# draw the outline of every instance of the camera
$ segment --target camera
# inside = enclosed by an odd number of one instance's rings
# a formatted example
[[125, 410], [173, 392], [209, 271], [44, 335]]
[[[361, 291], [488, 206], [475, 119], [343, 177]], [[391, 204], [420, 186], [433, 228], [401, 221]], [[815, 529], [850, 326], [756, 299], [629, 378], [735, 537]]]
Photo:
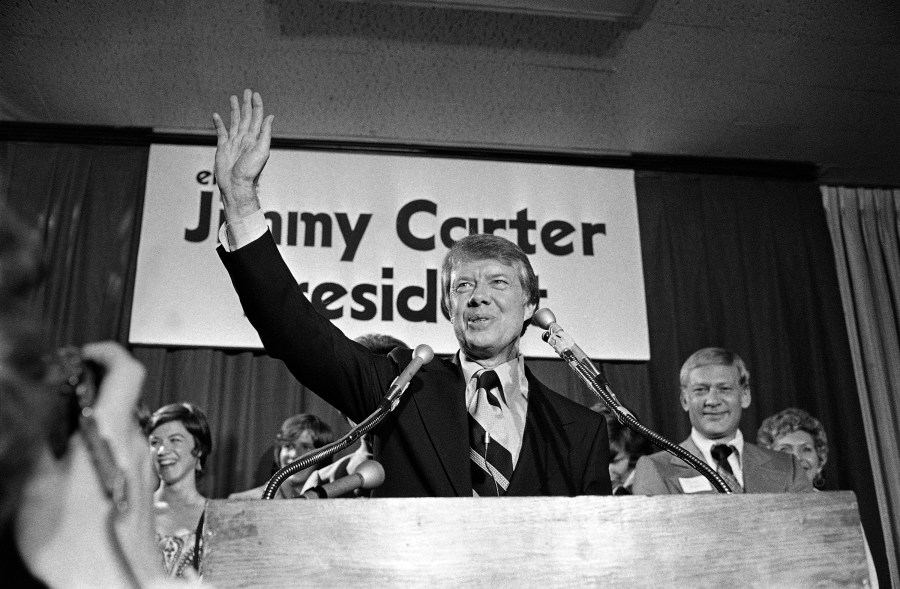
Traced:
[[84, 409], [92, 407], [96, 399], [103, 374], [102, 369], [98, 364], [83, 359], [78, 348], [69, 346], [61, 348], [47, 360], [47, 369], [45, 381], [51, 389], [50, 393], [54, 396], [55, 406], [51, 416], [51, 422], [49, 430], [49, 442], [54, 455], [59, 459], [65, 454], [69, 439], [78, 428], [80, 415]]

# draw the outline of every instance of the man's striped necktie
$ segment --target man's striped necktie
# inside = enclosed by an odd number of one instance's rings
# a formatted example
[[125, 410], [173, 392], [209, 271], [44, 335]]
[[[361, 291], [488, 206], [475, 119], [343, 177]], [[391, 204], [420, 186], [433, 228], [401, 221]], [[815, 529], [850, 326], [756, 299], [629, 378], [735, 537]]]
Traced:
[[468, 418], [470, 431], [470, 451], [473, 494], [477, 496], [499, 496], [506, 493], [513, 471], [513, 462], [510, 452], [500, 441], [507, 439], [507, 424], [504, 418], [502, 405], [498, 398], [502, 393], [502, 388], [496, 372], [492, 370], [487, 370], [480, 373], [477, 378], [477, 400]]

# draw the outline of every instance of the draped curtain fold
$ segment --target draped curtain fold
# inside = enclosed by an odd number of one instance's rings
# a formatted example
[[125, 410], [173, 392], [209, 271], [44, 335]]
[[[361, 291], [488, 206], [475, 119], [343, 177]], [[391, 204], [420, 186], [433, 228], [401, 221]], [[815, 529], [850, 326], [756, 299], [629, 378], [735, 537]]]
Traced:
[[869, 447], [873, 449], [870, 454], [893, 586], [900, 586], [900, 564], [897, 557], [900, 537], [900, 265], [900, 190], [837, 187], [823, 186], [821, 190], [832, 240], [855, 376]]
[[[683, 360], [698, 348], [717, 344], [735, 350], [747, 361], [751, 372], [753, 401], [742, 421], [742, 430], [751, 442], [762, 418], [791, 405], [805, 408], [820, 418], [828, 431], [831, 452], [826, 470], [827, 489], [855, 490], [876, 563], [885, 566], [879, 511], [896, 514], [896, 505], [877, 503], [864, 427], [864, 417], [882, 430], [867, 443], [878, 449], [882, 435], [896, 442], [896, 404], [890, 424], [886, 412], [875, 421], [868, 405], [861, 409], [828, 228], [818, 188], [809, 182], [692, 174], [636, 172], [636, 184], [651, 351], [650, 362], [605, 362], [605, 371], [617, 396], [650, 428], [677, 442], [687, 437], [690, 425], [678, 402], [678, 373]], [[47, 327], [50, 346], [104, 339], [126, 340], [148, 153], [148, 148], [8, 142], [0, 145], [0, 159], [6, 160], [3, 179], [12, 207], [42, 232], [47, 253], [48, 279], [31, 305]], [[338, 413], [296, 382], [283, 365], [259, 352], [132, 346], [133, 353], [149, 368], [144, 400], [151, 409], [173, 401], [192, 401], [207, 411], [215, 442], [201, 490], [215, 498], [262, 483], [270, 472], [272, 439], [283, 418], [298, 412], [316, 413], [340, 433], [348, 429]], [[584, 404], [595, 402], [563, 362], [556, 360], [529, 360], [534, 373], [551, 387]], [[559, 316], [559, 322], [577, 337], [579, 316]], [[886, 356], [866, 355], [864, 365], [886, 363]]]
[[107, 339], [126, 341], [131, 294], [137, 249], [148, 154], [148, 147], [88, 146], [35, 143], [7, 144], [4, 183], [7, 187], [10, 203], [23, 219], [39, 230], [42, 240], [47, 277], [33, 296], [32, 305], [47, 335], [48, 343], [57, 346]]

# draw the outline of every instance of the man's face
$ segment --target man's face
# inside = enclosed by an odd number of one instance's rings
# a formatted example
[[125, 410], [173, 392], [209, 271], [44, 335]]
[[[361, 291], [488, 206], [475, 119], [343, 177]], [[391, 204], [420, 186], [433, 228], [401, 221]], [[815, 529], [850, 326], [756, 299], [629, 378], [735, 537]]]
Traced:
[[530, 319], [535, 310], [535, 304], [529, 304], [516, 268], [494, 260], [488, 259], [461, 263], [451, 271], [449, 297], [450, 319], [461, 348], [470, 358], [477, 360], [497, 360], [492, 365], [500, 364], [518, 355], [518, 341], [525, 320]]
[[739, 425], [742, 409], [749, 407], [751, 399], [749, 388], [739, 385], [739, 371], [735, 366], [708, 365], [693, 369], [688, 375], [687, 385], [682, 387], [680, 396], [682, 408], [689, 414], [691, 425], [708, 439], [728, 441], [736, 434]]

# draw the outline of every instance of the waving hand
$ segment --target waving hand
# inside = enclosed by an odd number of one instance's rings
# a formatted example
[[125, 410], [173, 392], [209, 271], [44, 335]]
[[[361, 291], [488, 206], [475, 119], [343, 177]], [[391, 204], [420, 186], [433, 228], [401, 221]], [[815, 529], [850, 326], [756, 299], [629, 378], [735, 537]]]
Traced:
[[217, 148], [215, 158], [215, 170], [217, 182], [221, 191], [227, 219], [231, 221], [240, 219], [260, 208], [255, 188], [255, 184], [269, 157], [273, 116], [265, 116], [261, 95], [246, 88], [243, 94], [243, 101], [240, 105], [237, 96], [231, 96], [230, 127], [226, 128], [224, 122], [217, 112], [212, 115], [217, 134]]

